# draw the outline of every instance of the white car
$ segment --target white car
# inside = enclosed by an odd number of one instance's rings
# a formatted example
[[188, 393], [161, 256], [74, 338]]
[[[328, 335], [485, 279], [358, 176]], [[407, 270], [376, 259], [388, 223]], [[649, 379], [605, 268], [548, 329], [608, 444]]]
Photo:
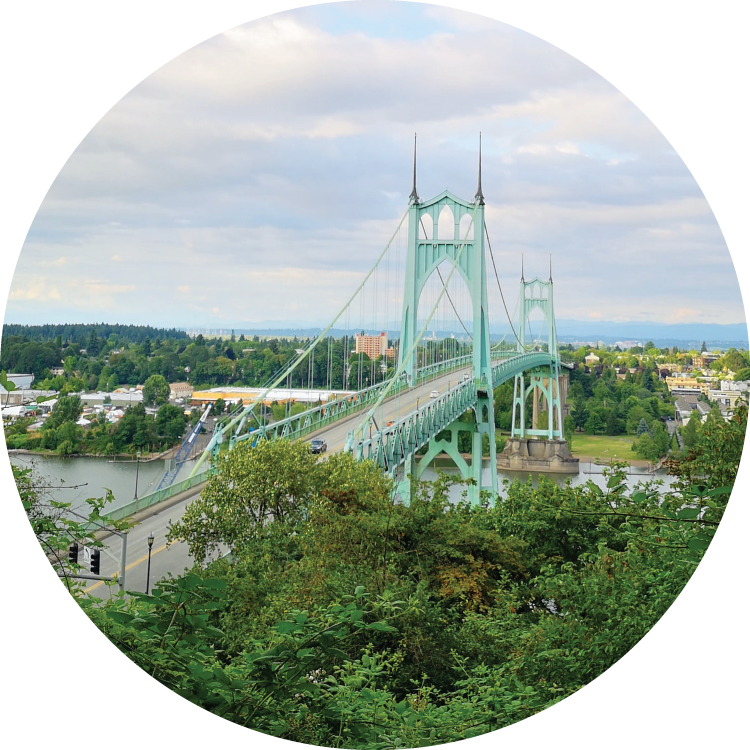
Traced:
[[439, 392], [437, 390], [433, 390], [430, 394], [430, 398], [436, 398], [439, 396]]

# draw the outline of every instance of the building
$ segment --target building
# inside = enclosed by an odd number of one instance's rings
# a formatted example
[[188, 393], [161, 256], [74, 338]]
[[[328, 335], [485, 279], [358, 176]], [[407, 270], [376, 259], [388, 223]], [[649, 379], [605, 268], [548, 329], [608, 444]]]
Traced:
[[194, 391], [193, 386], [186, 382], [170, 383], [170, 398], [173, 400], [179, 398], [186, 399], [190, 397]]
[[15, 385], [17, 390], [25, 390], [30, 389], [34, 379], [34, 375], [32, 374], [9, 373], [7, 376], [7, 380]]
[[377, 336], [372, 336], [364, 334], [357, 334], [355, 337], [355, 353], [366, 353], [370, 359], [374, 360], [382, 356], [386, 356], [388, 351], [388, 337], [386, 332], [382, 332]]
[[697, 411], [700, 417], [701, 422], [705, 422], [711, 411], [711, 407], [704, 401], [699, 401], [696, 396], [681, 396], [676, 398], [675, 403], [675, 420], [680, 424], [684, 426], [688, 424], [692, 411]]
[[666, 382], [669, 389], [670, 395], [676, 395], [691, 394], [696, 395], [700, 394], [707, 395], [710, 388], [710, 382], [699, 381], [697, 378], [685, 377], [666, 377]]
[[706, 368], [710, 366], [710, 364], [718, 360], [722, 356], [719, 354], [712, 354], [704, 351], [696, 358], [697, 362], [701, 367]]
[[[347, 395], [352, 395], [354, 391], [339, 391], [320, 389], [275, 388], [267, 392], [263, 400], [266, 405], [274, 403], [298, 402], [310, 404], [323, 403]], [[221, 398], [224, 402], [241, 403], [246, 406], [250, 404], [265, 391], [261, 388], [241, 387], [231, 387], [227, 388], [218, 387], [203, 391], [196, 391], [192, 393], [189, 404], [193, 406], [202, 406], [208, 403], [212, 403]]]
[[127, 391], [119, 390], [111, 392], [81, 393], [80, 398], [82, 403], [87, 406], [100, 406], [106, 402], [112, 405], [126, 407], [143, 402], [143, 396], [142, 391], [134, 388]]
[[723, 391], [734, 391], [745, 392], [750, 390], [750, 381], [734, 381], [722, 380], [720, 383], [720, 389]]
[[66, 373], [63, 367], [53, 367], [51, 368], [50, 369], [50, 375], [53, 377], [62, 376]]
[[600, 358], [594, 353], [591, 353], [584, 358], [584, 362], [589, 366], [594, 365], [600, 362]]
[[742, 397], [743, 391], [732, 389], [726, 389], [723, 387], [726, 381], [722, 381], [722, 389], [710, 389], [707, 394], [710, 401], [718, 403], [721, 408], [733, 412], [737, 401]]

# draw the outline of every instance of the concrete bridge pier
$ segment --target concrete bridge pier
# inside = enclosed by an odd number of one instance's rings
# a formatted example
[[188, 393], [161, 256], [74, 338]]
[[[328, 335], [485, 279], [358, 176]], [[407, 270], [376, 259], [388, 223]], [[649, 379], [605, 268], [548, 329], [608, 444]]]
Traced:
[[502, 452], [497, 458], [497, 465], [500, 470], [562, 474], [579, 474], [579, 459], [573, 457], [564, 440], [553, 440], [530, 438], [510, 437], [507, 442]]

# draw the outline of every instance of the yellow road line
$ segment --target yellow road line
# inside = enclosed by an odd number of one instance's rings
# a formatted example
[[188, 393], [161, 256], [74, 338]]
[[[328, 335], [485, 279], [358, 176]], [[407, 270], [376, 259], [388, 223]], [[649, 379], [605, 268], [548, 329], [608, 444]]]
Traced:
[[[125, 571], [127, 571], [140, 564], [148, 559], [148, 554], [147, 554], [137, 560], [126, 566]], [[88, 587], [83, 592], [87, 593], [102, 585], [105, 581], [100, 581]], [[167, 545], [166, 544], [151, 552], [152, 557], [156, 554], [166, 549]], [[114, 575], [116, 578], [119, 574], [118, 570]]]

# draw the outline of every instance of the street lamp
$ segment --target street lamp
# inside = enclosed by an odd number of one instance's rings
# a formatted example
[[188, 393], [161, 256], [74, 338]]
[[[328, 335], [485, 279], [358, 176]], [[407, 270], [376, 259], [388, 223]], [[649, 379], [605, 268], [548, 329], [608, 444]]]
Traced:
[[138, 498], [137, 492], [138, 484], [139, 466], [140, 452], [138, 452], [137, 455], [137, 466], [136, 471], [135, 488], [134, 499], [137, 500]]
[[145, 592], [148, 596], [149, 590], [150, 576], [151, 558], [151, 554], [152, 548], [154, 541], [154, 537], [153, 532], [147, 537], [148, 549], [148, 558], [147, 571], [146, 590]]

